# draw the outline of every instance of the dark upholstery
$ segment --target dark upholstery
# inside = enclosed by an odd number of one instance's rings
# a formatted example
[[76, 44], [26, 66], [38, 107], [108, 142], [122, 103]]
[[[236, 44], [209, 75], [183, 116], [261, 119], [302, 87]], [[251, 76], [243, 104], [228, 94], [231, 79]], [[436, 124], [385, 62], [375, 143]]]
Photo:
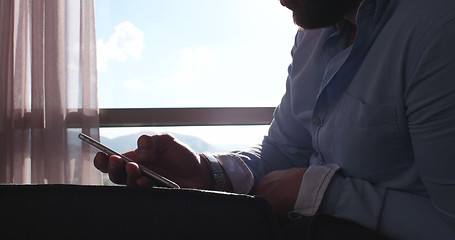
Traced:
[[375, 232], [353, 223], [327, 216], [319, 216], [300, 219], [281, 227], [278, 223], [271, 207], [264, 198], [252, 196], [195, 190], [152, 188], [113, 187], [101, 186], [53, 185], [0, 185], [0, 239], [117, 239], [121, 240], [152, 239], [164, 240], [171, 239], [208, 239], [212, 240], [229, 239], [239, 240], [243, 239], [336, 240], [381, 240], [386, 239]]
[[1, 204], [0, 215], [1, 220], [0, 229], [0, 239], [120, 239], [124, 240], [135, 239], [280, 239], [279, 228], [269, 205], [263, 198], [241, 195], [225, 194], [192, 190], [181, 190], [167, 189], [61, 185], [21, 185], [17, 186], [3, 185], [0, 189], [0, 200]]
[[282, 229], [284, 239], [289, 240], [393, 240], [383, 236], [380, 234], [367, 228], [351, 222], [326, 215], [317, 215], [312, 217], [305, 217], [294, 221], [284, 226]]

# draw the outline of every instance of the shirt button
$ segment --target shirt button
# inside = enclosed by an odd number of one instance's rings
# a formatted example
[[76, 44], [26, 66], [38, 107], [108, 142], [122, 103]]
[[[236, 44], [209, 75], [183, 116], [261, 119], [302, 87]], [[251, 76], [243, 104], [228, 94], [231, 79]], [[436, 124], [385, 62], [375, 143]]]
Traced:
[[316, 117], [315, 119], [314, 117], [312, 121], [314, 125], [319, 126], [320, 126], [322, 121], [321, 122], [320, 118]]

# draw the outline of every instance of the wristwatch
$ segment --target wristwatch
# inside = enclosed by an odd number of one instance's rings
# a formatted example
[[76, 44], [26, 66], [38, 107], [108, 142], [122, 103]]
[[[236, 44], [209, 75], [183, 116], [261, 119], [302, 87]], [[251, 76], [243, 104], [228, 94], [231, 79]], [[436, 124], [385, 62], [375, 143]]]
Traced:
[[208, 162], [213, 176], [215, 181], [215, 185], [214, 189], [218, 191], [219, 191], [224, 189], [225, 181], [225, 177], [223, 173], [223, 171], [220, 164], [216, 158], [210, 153], [201, 153], [200, 156]]

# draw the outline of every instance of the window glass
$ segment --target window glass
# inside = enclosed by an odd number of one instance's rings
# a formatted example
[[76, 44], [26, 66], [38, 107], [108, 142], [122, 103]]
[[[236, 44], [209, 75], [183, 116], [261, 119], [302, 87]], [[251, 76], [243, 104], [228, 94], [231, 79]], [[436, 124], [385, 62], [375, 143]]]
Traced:
[[[167, 133], [171, 134], [180, 141], [191, 148], [196, 152], [210, 152], [214, 153], [219, 152], [225, 152], [237, 150], [244, 150], [257, 145], [261, 143], [264, 136], [267, 134], [268, 126], [264, 125], [257, 125], [249, 126], [199, 126], [177, 127], [145, 127], [101, 128], [100, 133], [101, 137], [100, 142], [120, 153], [136, 149], [137, 138], [143, 134]], [[115, 185], [109, 179], [108, 174], [103, 174], [103, 185]]]
[[100, 141], [118, 152], [124, 152], [136, 149], [137, 138], [143, 134], [169, 133], [182, 142], [197, 152], [224, 152], [236, 150], [243, 150], [261, 143], [268, 130], [268, 126], [264, 125], [257, 125], [251, 126], [196, 126], [174, 127], [145, 127], [101, 128], [100, 133], [101, 137]]
[[291, 11], [281, 6], [278, 0], [95, 0], [97, 43], [99, 108], [193, 107], [242, 107], [277, 106], [284, 92], [287, 68], [291, 61], [290, 54], [297, 28], [292, 21]]

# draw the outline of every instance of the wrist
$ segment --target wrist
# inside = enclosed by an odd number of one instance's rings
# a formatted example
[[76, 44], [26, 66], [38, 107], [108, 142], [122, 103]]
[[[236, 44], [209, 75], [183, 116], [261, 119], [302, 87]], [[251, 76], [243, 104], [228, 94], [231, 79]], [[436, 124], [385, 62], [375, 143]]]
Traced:
[[210, 190], [214, 189], [215, 183], [213, 176], [212, 176], [210, 163], [206, 160], [202, 154], [198, 154], [200, 164], [203, 171], [201, 171], [201, 175], [204, 176], [204, 182], [202, 188], [205, 189]]
[[210, 174], [211, 189], [213, 189], [218, 191], [227, 190], [226, 186], [230, 184], [226, 184], [227, 182], [226, 174], [220, 163], [218, 161], [212, 154], [208, 153], [201, 153], [199, 155], [201, 159], [201, 163], [205, 165], [207, 168]]

